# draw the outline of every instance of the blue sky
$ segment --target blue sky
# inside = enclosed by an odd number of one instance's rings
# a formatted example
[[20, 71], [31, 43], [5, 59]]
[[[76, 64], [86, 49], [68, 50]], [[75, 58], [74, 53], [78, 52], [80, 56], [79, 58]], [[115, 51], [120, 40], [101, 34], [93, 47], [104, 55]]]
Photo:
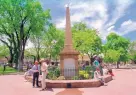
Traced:
[[69, 3], [70, 1], [71, 20], [71, 23], [79, 22], [83, 21], [84, 22], [89, 26], [87, 27], [96, 28], [98, 31], [99, 29], [99, 34], [104, 41], [106, 37], [110, 32], [115, 32], [120, 35], [130, 39], [131, 41], [136, 40], [136, 36], [135, 38], [136, 32], [136, 0], [40, 0], [41, 3], [44, 9], [51, 9], [51, 12], [52, 20], [56, 25], [56, 27], [60, 28], [64, 28], [65, 26], [65, 4]]

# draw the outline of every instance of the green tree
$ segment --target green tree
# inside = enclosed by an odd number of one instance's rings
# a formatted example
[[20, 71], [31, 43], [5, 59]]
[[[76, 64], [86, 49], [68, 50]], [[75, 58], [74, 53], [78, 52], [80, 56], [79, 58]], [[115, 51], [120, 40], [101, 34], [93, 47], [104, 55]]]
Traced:
[[8, 59], [9, 61], [8, 56], [9, 58], [9, 51], [7, 47], [3, 45], [1, 45], [0, 48], [0, 58], [3, 58], [4, 57]]
[[56, 59], [57, 60], [59, 56], [60, 51], [63, 49], [64, 43], [64, 31], [57, 29], [56, 28], [54, 25], [50, 25], [50, 26], [47, 31], [45, 35], [44, 36], [43, 43], [42, 41], [44, 48], [45, 46], [46, 56], [49, 56], [50, 59]]
[[[0, 35], [2, 36], [0, 39], [1, 43], [2, 42], [9, 48], [10, 54], [11, 59], [14, 59], [11, 61], [15, 61], [16, 65], [16, 68], [19, 67], [19, 70], [23, 69], [22, 68], [23, 61], [24, 57], [24, 52], [26, 43], [30, 36], [30, 35], [40, 31], [43, 31], [44, 27], [48, 24], [48, 19], [49, 21], [50, 15], [49, 10], [45, 11], [43, 9], [39, 1], [35, 0], [1, 0], [0, 3]], [[2, 38], [4, 37], [5, 39]]]
[[125, 62], [129, 60], [128, 50], [130, 42], [129, 40], [125, 38], [114, 33], [110, 33], [107, 37], [107, 41], [104, 47], [106, 48], [104, 49], [108, 49], [104, 51], [108, 52], [106, 51], [110, 49], [113, 50], [115, 50], [120, 52], [120, 54], [119, 58], [117, 62], [117, 68], [119, 68], [120, 61], [121, 61]]
[[106, 51], [108, 52], [105, 53], [104, 60], [105, 62], [109, 62], [113, 63], [118, 61], [120, 57], [120, 52], [115, 50], [110, 49]]
[[39, 32], [35, 34], [30, 35], [30, 40], [33, 44], [34, 49], [33, 47], [34, 51], [35, 49], [35, 54], [36, 60], [38, 60], [39, 61], [41, 56], [40, 55], [40, 54], [43, 49], [42, 42], [44, 39], [43, 38], [45, 34], [46, 33], [42, 31], [40, 32]]
[[129, 48], [129, 54], [132, 61], [136, 64], [136, 41], [134, 41], [130, 43]]
[[33, 60], [34, 63], [36, 59], [36, 52], [35, 48], [27, 48], [29, 49], [25, 49], [24, 56], [27, 60], [27, 58]]
[[91, 62], [93, 55], [98, 54], [101, 52], [102, 47], [102, 43], [100, 37], [98, 35], [96, 30], [88, 28], [85, 23], [80, 22], [80, 23], [73, 24], [75, 25], [72, 27], [73, 38], [74, 48], [80, 52], [82, 54], [80, 55], [87, 54], [90, 59]]

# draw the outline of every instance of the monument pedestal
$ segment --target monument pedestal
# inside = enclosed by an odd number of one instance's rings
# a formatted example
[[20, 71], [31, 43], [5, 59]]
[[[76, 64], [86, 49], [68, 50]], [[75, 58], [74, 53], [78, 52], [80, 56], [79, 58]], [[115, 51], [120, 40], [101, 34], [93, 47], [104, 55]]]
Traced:
[[73, 77], [77, 75], [78, 75], [78, 66], [79, 68], [78, 62], [78, 58], [79, 52], [75, 51], [76, 50], [68, 51], [69, 50], [65, 51], [65, 48], [64, 51], [63, 50], [60, 54], [60, 63], [61, 75], [68, 79], [69, 78]]

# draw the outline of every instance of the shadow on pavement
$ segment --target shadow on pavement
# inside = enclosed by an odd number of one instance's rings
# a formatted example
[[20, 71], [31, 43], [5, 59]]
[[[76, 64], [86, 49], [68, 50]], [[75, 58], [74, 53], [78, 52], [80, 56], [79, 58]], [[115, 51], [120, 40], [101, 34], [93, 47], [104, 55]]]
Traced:
[[68, 88], [70, 89], [66, 89], [62, 91], [57, 93], [56, 95], [82, 95], [83, 91], [81, 91], [75, 88]]
[[52, 91], [53, 93], [53, 89], [52, 88], [48, 88], [44, 91]]

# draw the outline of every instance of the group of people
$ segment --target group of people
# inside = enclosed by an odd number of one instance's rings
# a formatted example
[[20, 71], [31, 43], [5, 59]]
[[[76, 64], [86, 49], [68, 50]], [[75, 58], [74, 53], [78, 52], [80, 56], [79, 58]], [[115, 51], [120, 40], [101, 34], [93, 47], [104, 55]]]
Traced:
[[40, 90], [45, 90], [46, 88], [46, 83], [45, 82], [46, 76], [48, 72], [48, 61], [43, 59], [41, 60], [39, 61], [41, 62], [35, 61], [35, 62], [32, 68], [26, 72], [24, 76], [26, 80], [26, 76], [33, 76], [33, 81], [32, 79], [33, 83], [33, 87], [35, 87], [35, 83], [36, 83], [36, 86], [39, 87], [40, 87], [39, 84], [39, 76], [41, 71], [42, 73], [42, 81], [41, 79], [42, 89]]
[[95, 56], [94, 59], [93, 65], [94, 69], [94, 79], [96, 79], [100, 80], [102, 84], [107, 85], [105, 82], [104, 77], [103, 79], [103, 75], [108, 75], [108, 74], [112, 76], [114, 76], [114, 75], [111, 68], [110, 68], [106, 65], [102, 63], [102, 59], [99, 57]]
[[[45, 80], [48, 73], [48, 63], [50, 63], [46, 60], [42, 59], [42, 60], [39, 61], [41, 62], [35, 61], [35, 62], [32, 68], [25, 73], [25, 78], [26, 80], [26, 76], [33, 76], [33, 87], [35, 87], [35, 83], [36, 83], [36, 86], [39, 87], [40, 87], [39, 84], [39, 76], [41, 71], [42, 75], [42, 80], [41, 78], [42, 89], [40, 90], [44, 90], [46, 89], [46, 85]], [[94, 78], [100, 80], [102, 84], [106, 85], [104, 84], [106, 84], [104, 79], [103, 76], [104, 75], [110, 74], [111, 76], [115, 76], [114, 75], [111, 68], [110, 68], [105, 65], [103, 65], [99, 57], [96, 56], [94, 59], [93, 65], [94, 69]]]

